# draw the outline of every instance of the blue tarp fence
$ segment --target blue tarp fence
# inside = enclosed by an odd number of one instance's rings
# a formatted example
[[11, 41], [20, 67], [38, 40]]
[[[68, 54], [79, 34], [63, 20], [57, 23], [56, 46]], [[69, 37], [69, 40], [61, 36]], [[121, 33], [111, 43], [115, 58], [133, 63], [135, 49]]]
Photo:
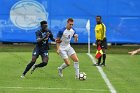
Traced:
[[90, 35], [91, 43], [95, 43], [95, 39], [94, 28], [96, 24], [95, 19], [96, 15], [101, 15], [103, 21], [107, 28], [107, 38], [108, 42], [113, 43], [140, 43], [140, 24], [139, 26], [140, 18], [140, 1], [138, 0], [1, 0], [0, 3], [1, 8], [0, 11], [0, 42], [36, 42], [35, 39], [35, 31], [40, 28], [38, 23], [42, 20], [47, 20], [48, 22], [49, 27], [52, 31], [54, 35], [55, 38], [57, 36], [56, 35], [59, 30], [60, 29], [66, 25], [66, 22], [67, 18], [71, 17], [75, 19], [74, 27], [79, 35], [79, 43], [87, 43], [88, 41], [88, 33], [86, 29], [86, 25], [88, 18], [90, 21], [90, 25], [91, 25], [90, 29], [91, 37]]

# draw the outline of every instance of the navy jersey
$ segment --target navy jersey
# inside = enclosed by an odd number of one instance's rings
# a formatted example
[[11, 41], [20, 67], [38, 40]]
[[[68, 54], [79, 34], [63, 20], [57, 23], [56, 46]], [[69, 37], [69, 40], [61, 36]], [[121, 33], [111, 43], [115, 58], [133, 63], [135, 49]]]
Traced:
[[51, 31], [51, 30], [48, 29], [47, 31], [43, 32], [40, 30], [39, 29], [36, 33], [36, 39], [46, 37], [45, 39], [39, 42], [37, 42], [36, 47], [45, 49], [49, 49], [49, 45], [48, 42], [50, 38], [52, 41], [55, 41], [54, 37], [53, 39], [53, 35]]

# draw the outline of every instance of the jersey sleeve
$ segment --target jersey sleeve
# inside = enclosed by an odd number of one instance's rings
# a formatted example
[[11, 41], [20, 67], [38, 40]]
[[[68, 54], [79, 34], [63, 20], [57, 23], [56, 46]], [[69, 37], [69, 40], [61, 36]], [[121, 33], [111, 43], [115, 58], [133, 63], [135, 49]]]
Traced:
[[36, 39], [41, 38], [41, 36], [39, 32], [40, 31], [36, 31], [35, 33], [36, 35]]
[[103, 23], [104, 27], [104, 31], [106, 31], [106, 27]]
[[56, 41], [55, 40], [51, 31], [50, 29], [49, 32], [50, 33], [49, 37], [52, 41]]
[[73, 28], [72, 28], [74, 31], [73, 38], [75, 34], [77, 34], [76, 30]]
[[61, 38], [63, 34], [63, 33], [66, 28], [62, 28], [64, 29], [59, 30], [57, 34], [57, 38]]
[[57, 35], [57, 38], [61, 38], [62, 36], [62, 31], [59, 31]]
[[105, 39], [106, 35], [106, 27], [103, 23], [104, 29], [104, 36], [103, 36]]

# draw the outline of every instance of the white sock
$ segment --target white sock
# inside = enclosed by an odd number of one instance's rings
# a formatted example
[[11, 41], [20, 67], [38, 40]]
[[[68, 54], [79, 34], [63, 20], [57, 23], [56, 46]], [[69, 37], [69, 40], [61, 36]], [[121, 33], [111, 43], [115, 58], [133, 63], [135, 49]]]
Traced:
[[79, 62], [74, 62], [75, 73], [77, 77], [78, 79], [79, 77]]
[[64, 63], [59, 67], [62, 69], [66, 68], [67, 66], [68, 68], [68, 65]]

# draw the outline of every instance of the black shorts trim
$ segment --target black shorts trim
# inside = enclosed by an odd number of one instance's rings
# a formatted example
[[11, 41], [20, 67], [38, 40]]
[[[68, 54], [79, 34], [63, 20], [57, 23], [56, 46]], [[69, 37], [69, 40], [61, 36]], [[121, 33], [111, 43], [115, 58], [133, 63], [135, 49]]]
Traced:
[[103, 48], [107, 49], [107, 39], [105, 38], [102, 40], [96, 40], [96, 44], [98, 49], [98, 42], [101, 42], [101, 45], [100, 43], [102, 49]]

